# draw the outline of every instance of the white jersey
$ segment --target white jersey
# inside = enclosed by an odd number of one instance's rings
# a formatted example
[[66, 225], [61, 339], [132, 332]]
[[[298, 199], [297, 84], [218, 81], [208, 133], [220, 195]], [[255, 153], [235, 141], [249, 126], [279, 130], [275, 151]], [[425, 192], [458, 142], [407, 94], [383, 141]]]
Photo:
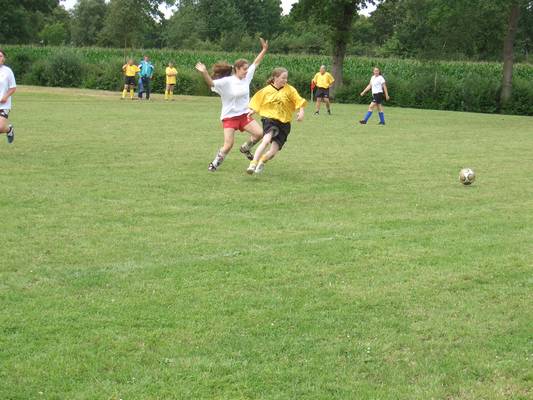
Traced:
[[384, 93], [383, 86], [386, 82], [382, 75], [378, 75], [380, 76], [372, 76], [370, 82], [370, 84], [372, 88], [372, 94], [380, 93]]
[[224, 119], [242, 115], [248, 113], [249, 96], [249, 86], [253, 78], [256, 67], [254, 63], [250, 64], [245, 78], [242, 80], [233, 75], [219, 79], [213, 80], [213, 87], [210, 89], [221, 96], [222, 103], [221, 120]]
[[[14, 75], [11, 69], [4, 65], [0, 65], [0, 99], [4, 97], [8, 90], [16, 87], [16, 83]], [[5, 110], [11, 110], [11, 97], [10, 95], [5, 103], [0, 103], [0, 109]]]

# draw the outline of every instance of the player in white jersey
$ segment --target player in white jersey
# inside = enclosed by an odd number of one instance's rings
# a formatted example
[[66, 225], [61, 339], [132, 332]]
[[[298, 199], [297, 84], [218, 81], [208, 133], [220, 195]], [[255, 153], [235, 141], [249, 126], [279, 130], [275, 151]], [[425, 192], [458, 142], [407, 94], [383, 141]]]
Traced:
[[9, 123], [8, 118], [11, 108], [11, 96], [16, 92], [16, 81], [13, 72], [9, 67], [5, 65], [5, 52], [0, 49], [0, 133], [6, 133], [8, 143], [12, 143], [14, 141], [15, 133], [13, 125]]
[[381, 70], [377, 67], [375, 67], [370, 82], [360, 95], [363, 96], [371, 89], [373, 98], [370, 104], [367, 112], [364, 118], [360, 120], [360, 124], [366, 124], [372, 114], [374, 109], [377, 108], [379, 112], [379, 118], [380, 120], [379, 125], [385, 125], [385, 121], [382, 102], [384, 98], [388, 101], [390, 99], [385, 79], [383, 77], [381, 74]]
[[248, 105], [249, 101], [249, 88], [256, 68], [262, 60], [268, 49], [268, 41], [260, 38], [262, 49], [252, 64], [243, 59], [238, 60], [232, 65], [225, 63], [218, 63], [213, 66], [213, 76], [210, 76], [205, 65], [200, 62], [196, 64], [196, 68], [202, 75], [212, 91], [220, 95], [222, 103], [221, 118], [224, 131], [224, 145], [219, 150], [215, 158], [209, 165], [208, 170], [215, 172], [234, 145], [236, 130], [249, 132], [250, 136], [247, 142], [242, 145], [240, 150], [249, 160], [253, 159], [250, 149], [263, 137], [263, 131], [260, 125], [248, 115], [249, 111]]

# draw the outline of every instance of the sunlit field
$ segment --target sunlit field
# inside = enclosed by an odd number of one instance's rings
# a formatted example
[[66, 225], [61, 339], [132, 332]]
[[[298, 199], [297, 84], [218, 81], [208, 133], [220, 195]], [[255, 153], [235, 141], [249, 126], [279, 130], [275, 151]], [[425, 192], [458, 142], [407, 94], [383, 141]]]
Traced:
[[[314, 115], [310, 105], [303, 122], [294, 124], [286, 146], [259, 177], [245, 174], [248, 162], [236, 147], [216, 173], [206, 171], [222, 140], [219, 98], [175, 96], [175, 102], [119, 100], [119, 93], [19, 87], [10, 118], [16, 127], [16, 140], [11, 146], [0, 136], [0, 399], [477, 399], [530, 399], [532, 395], [533, 177], [533, 118], [527, 117], [386, 108], [387, 126], [378, 126], [376, 114], [365, 127], [356, 123], [365, 113], [365, 106], [333, 104], [333, 115]], [[475, 169], [478, 178], [470, 188], [459, 184], [458, 173], [463, 166]]]

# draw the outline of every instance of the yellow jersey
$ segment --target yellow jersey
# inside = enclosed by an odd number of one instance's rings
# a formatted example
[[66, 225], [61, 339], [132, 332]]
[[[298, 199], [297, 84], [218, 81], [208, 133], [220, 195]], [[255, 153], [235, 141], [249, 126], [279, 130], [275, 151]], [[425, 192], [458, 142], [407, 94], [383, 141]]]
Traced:
[[126, 64], [122, 67], [123, 73], [124, 71], [125, 76], [132, 77], [134, 77], [139, 71], [140, 73], [140, 68], [136, 65], [130, 65]]
[[316, 84], [317, 87], [326, 89], [330, 87], [333, 83], [335, 80], [332, 75], [328, 72], [323, 73], [322, 75], [319, 71], [318, 73], [316, 73], [312, 81]]
[[166, 84], [169, 85], [175, 85], [176, 83], [176, 78], [177, 72], [176, 68], [172, 67], [173, 68], [167, 67], [166, 70]]
[[307, 105], [307, 101], [299, 95], [295, 88], [288, 84], [279, 89], [270, 84], [259, 91], [253, 96], [250, 102], [249, 107], [263, 117], [279, 120], [284, 123], [288, 123], [292, 120], [293, 112]]

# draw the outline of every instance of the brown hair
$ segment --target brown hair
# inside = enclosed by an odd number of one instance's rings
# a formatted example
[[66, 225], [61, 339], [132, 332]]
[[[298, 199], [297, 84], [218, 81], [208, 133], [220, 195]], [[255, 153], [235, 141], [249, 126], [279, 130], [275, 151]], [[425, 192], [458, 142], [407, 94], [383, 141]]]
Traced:
[[273, 84], [274, 80], [274, 79], [278, 77], [284, 73], [288, 73], [288, 71], [286, 68], [280, 67], [276, 67], [272, 72], [270, 77], [268, 78], [267, 83], [268, 84]]
[[376, 66], [372, 69], [377, 69], [379, 71], [379, 75], [382, 75], [382, 72], [380, 68]]
[[213, 65], [212, 70], [212, 79], [217, 79], [229, 76], [235, 71], [240, 68], [241, 68], [245, 65], [249, 64], [248, 60], [244, 59], [237, 59], [233, 65], [231, 65], [225, 61], [219, 62]]
[[1, 52], [3, 56], [6, 57], [6, 54], [3, 49], [0, 49], [0, 54]]
[[233, 67], [233, 66], [224, 61], [223, 62], [219, 62], [213, 65], [212, 70], [212, 79], [217, 79], [232, 75]]

